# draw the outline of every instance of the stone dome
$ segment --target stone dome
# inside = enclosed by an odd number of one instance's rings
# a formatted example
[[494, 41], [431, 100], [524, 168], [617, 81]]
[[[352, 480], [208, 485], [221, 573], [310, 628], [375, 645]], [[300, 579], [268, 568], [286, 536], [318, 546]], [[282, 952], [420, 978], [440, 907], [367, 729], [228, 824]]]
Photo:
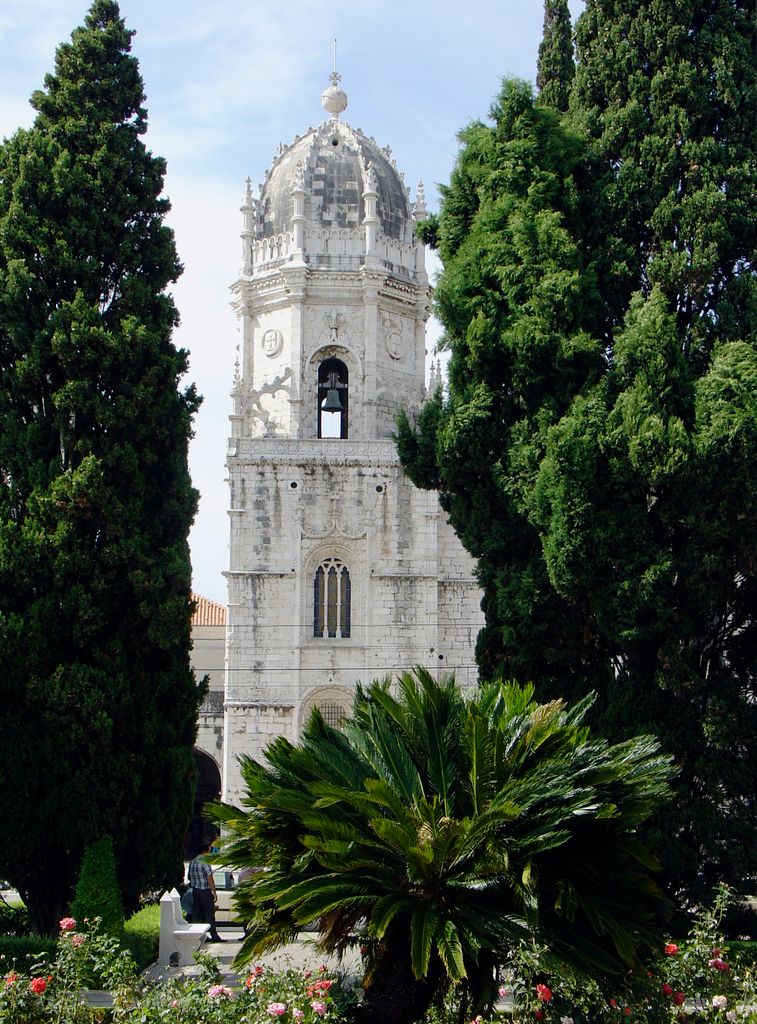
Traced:
[[279, 153], [263, 184], [259, 203], [258, 238], [270, 238], [290, 231], [293, 211], [293, 192], [296, 187], [305, 189], [305, 223], [310, 229], [356, 228], [362, 224], [365, 216], [364, 193], [371, 183], [378, 195], [377, 206], [380, 233], [402, 242], [411, 242], [413, 221], [407, 190], [388, 149], [383, 151], [376, 143], [345, 123], [333, 118], [307, 133]]

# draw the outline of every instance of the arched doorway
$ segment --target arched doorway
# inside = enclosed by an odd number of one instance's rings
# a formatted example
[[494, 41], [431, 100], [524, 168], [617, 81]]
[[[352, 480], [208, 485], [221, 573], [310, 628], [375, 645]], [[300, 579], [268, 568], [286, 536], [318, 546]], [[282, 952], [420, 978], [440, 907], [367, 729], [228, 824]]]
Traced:
[[219, 798], [221, 791], [221, 778], [220, 771], [214, 759], [202, 750], [194, 747], [193, 754], [196, 772], [196, 781], [194, 811], [185, 842], [186, 853], [190, 858], [218, 833], [218, 826], [203, 817], [202, 813], [204, 805]]

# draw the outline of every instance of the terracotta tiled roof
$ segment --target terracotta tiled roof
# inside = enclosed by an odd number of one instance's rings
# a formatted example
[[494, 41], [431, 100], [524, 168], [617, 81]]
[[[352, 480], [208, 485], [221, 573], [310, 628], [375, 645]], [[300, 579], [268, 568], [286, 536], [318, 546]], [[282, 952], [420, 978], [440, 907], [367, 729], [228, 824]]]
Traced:
[[192, 594], [192, 598], [195, 603], [195, 608], [191, 622], [192, 626], [225, 626], [226, 622], [226, 610], [225, 606], [196, 594]]

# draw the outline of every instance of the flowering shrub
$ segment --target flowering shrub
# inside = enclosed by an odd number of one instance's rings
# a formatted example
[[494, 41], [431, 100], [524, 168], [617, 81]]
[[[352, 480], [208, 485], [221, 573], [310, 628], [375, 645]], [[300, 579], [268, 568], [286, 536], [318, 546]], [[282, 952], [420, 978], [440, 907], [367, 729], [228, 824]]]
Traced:
[[[347, 1024], [357, 996], [323, 966], [313, 972], [254, 966], [232, 986], [221, 976], [217, 961], [205, 954], [195, 955], [200, 973], [147, 985], [142, 982], [131, 957], [120, 948], [116, 940], [101, 933], [96, 922], [81, 929], [73, 918], [64, 918], [56, 953], [49, 963], [35, 962], [28, 972], [17, 967], [0, 976], [0, 1024], [246, 1024], [322, 1024]], [[666, 943], [645, 974], [609, 991], [592, 980], [555, 967], [547, 951], [531, 944], [513, 952], [498, 999], [505, 1000], [513, 1024], [757, 1024], [757, 993], [753, 968], [743, 968], [718, 933], [728, 894], [720, 889], [713, 908], [698, 915], [688, 940]], [[451, 988], [444, 1003], [430, 1010], [425, 1024], [491, 1024], [503, 1015], [464, 1017], [460, 1015], [460, 988]], [[96, 984], [113, 994], [113, 1009], [95, 1009], [83, 1001], [83, 990]]]
[[[720, 925], [729, 901], [728, 889], [721, 887], [717, 890], [713, 906], [697, 914], [688, 938], [679, 942], [667, 941], [642, 977], [632, 978], [608, 991], [596, 982], [562, 969], [550, 975], [548, 951], [532, 947], [516, 951], [509, 966], [514, 996], [513, 1024], [531, 1024], [534, 1020], [550, 1024], [683, 1024], [690, 1021], [715, 1024], [738, 1022], [757, 1024], [757, 981], [753, 968], [742, 965], [728, 953], [728, 945], [719, 933]], [[536, 977], [547, 979], [534, 984], [530, 981]]]
[[[36, 963], [28, 974], [17, 968], [0, 977], [0, 1024], [166, 1024], [269, 1024], [275, 1020], [287, 1024], [344, 1023], [346, 1007], [354, 1000], [344, 989], [340, 978], [330, 976], [325, 966], [315, 972], [287, 969], [274, 971], [258, 965], [233, 986], [224, 983], [215, 959], [199, 952], [195, 958], [200, 970], [196, 976], [175, 978], [150, 985], [143, 983], [129, 954], [121, 950], [116, 940], [101, 933], [97, 922], [81, 929], [73, 918], [63, 918], [55, 956], [49, 964]], [[87, 988], [95, 986], [107, 989], [113, 997], [113, 1007], [105, 1009], [89, 1006], [84, 997]]]
[[49, 1021], [77, 1024], [98, 1019], [82, 1000], [82, 991], [89, 987], [106, 987], [113, 993], [116, 1003], [130, 998], [137, 981], [136, 968], [129, 954], [122, 950], [117, 940], [100, 932], [98, 921], [88, 922], [86, 929], [77, 930], [77, 922], [69, 916], [60, 922], [60, 934], [55, 953], [49, 962], [39, 959], [33, 961], [28, 975], [15, 967], [0, 978], [0, 1023], [5, 1024], [42, 1024]]
[[531, 943], [514, 950], [503, 972], [503, 984], [499, 987], [499, 1010], [488, 1017], [467, 1017], [460, 1015], [458, 991], [451, 989], [444, 1003], [429, 1012], [426, 1024], [487, 1024], [507, 1018], [512, 1024], [757, 1024], [757, 983], [754, 967], [742, 964], [718, 931], [729, 900], [728, 890], [722, 886], [716, 893], [713, 907], [698, 913], [688, 939], [666, 942], [641, 977], [631, 977], [610, 989], [593, 980], [556, 965], [548, 950]]

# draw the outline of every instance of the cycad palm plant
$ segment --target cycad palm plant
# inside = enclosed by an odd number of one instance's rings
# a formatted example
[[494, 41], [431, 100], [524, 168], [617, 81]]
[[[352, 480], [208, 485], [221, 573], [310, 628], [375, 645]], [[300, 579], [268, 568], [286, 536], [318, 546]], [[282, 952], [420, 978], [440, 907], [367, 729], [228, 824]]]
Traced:
[[653, 738], [640, 737], [612, 747], [582, 723], [590, 700], [569, 708], [561, 701], [537, 704], [531, 688], [503, 683], [485, 684], [473, 697], [464, 697], [451, 677], [438, 682], [424, 669], [400, 677], [394, 695], [388, 683], [377, 683], [357, 692], [353, 718], [337, 731], [314, 712], [298, 746], [280, 737], [266, 749], [267, 764], [244, 759], [245, 809], [219, 805], [216, 816], [226, 826], [225, 864], [264, 867], [244, 883], [238, 893], [239, 914], [250, 926], [239, 957], [240, 965], [291, 940], [305, 923], [318, 918], [323, 948], [341, 953], [353, 941], [357, 928], [368, 953], [359, 1021], [389, 1024], [417, 1020], [448, 983], [462, 983], [469, 1012], [483, 1011], [493, 996], [494, 967], [516, 943], [536, 938], [558, 959], [595, 975], [629, 970], [643, 951], [660, 940], [656, 924], [664, 902], [650, 875], [653, 859], [634, 837], [635, 828], [667, 794], [672, 768]]

